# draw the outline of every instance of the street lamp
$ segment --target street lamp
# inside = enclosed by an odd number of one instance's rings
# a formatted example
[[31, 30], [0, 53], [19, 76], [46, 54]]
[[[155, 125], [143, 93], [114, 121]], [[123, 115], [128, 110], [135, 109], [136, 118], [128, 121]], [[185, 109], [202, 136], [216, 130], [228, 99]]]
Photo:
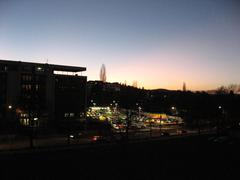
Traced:
[[115, 113], [117, 111], [118, 103], [115, 103]]
[[140, 117], [140, 113], [142, 108], [139, 106], [138, 109], [139, 110], [138, 115], [139, 113], [139, 119]]
[[218, 136], [221, 130], [222, 120], [224, 114], [224, 110], [222, 106], [220, 105], [219, 104], [218, 108], [220, 112], [219, 113], [220, 115], [217, 119], [217, 134]]
[[176, 111], [177, 113], [176, 108], [175, 106], [174, 106], [171, 107], [172, 115], [176, 115]]
[[92, 105], [93, 106], [97, 105], [96, 104], [93, 99], [89, 102], [91, 102], [90, 105], [91, 106]]
[[12, 112], [13, 114], [12, 107], [13, 109], [12, 105], [8, 105], [9, 116], [8, 119], [9, 117], [11, 121], [13, 117], [13, 116]]

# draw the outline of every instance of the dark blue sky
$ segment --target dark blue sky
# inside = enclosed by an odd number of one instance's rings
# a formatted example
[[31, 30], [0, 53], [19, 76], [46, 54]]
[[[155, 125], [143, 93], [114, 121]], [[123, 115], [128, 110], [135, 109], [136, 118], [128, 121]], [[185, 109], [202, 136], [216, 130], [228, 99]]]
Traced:
[[0, 59], [8, 59], [38, 62], [45, 62], [61, 64], [83, 66], [87, 67], [86, 75], [91, 79], [99, 79], [100, 64], [105, 63], [107, 70], [107, 80], [122, 82], [127, 81], [130, 85], [135, 79], [146, 88], [159, 88], [180, 89], [184, 80], [187, 84], [187, 87], [193, 90], [200, 89], [211, 89], [232, 83], [240, 83], [238, 70], [240, 66], [240, 2], [232, 0], [67, 0], [0, 0]]

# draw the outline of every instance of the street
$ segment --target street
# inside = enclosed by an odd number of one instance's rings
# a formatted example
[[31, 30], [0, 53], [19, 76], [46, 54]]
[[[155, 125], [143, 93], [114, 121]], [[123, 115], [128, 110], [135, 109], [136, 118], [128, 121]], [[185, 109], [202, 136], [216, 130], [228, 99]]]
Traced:
[[217, 179], [221, 178], [228, 179], [234, 179], [238, 178], [239, 166], [233, 164], [239, 163], [239, 158], [238, 154], [239, 150], [238, 146], [224, 145], [217, 145], [207, 141], [210, 135], [203, 135], [201, 136], [184, 136], [177, 138], [170, 138], [163, 140], [156, 140], [132, 142], [127, 143], [95, 146], [73, 146], [67, 149], [47, 149], [40, 151], [36, 150], [32, 151], [28, 150], [23, 152], [5, 153], [0, 153], [0, 159], [4, 166], [0, 169], [1, 179], [57, 179], [61, 178], [72, 179], [149, 179]]
[[[94, 137], [101, 137], [102, 135], [97, 132], [91, 133], [85, 132], [85, 134], [81, 136], [76, 136], [75, 134], [63, 135], [58, 135], [58, 134], [50, 136], [41, 137], [37, 137], [33, 139], [33, 144], [35, 148], [44, 148], [57, 146], [80, 145], [96, 143], [114, 143], [121, 140], [122, 138], [126, 138], [126, 132], [117, 131], [109, 136], [103, 136], [103, 139], [100, 141]], [[182, 128], [178, 126], [164, 126], [160, 128], [158, 127], [148, 127], [140, 129], [130, 129], [128, 133], [128, 140], [132, 141], [137, 140], [142, 140], [154, 138], [159, 138], [172, 137], [186, 135], [195, 135], [199, 132], [196, 130], [187, 130], [187, 134], [182, 134], [177, 131]], [[0, 141], [0, 150], [9, 150], [26, 149], [30, 147], [30, 142], [29, 137], [25, 136], [20, 137], [16, 138], [15, 136], [9, 136], [7, 139]], [[162, 134], [163, 131], [166, 134]]]

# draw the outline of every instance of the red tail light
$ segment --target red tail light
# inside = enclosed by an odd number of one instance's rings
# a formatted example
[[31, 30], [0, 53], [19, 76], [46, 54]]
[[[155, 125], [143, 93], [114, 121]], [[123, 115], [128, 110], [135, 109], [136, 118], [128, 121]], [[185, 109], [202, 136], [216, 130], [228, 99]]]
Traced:
[[99, 136], [95, 136], [91, 139], [94, 141], [97, 141]]

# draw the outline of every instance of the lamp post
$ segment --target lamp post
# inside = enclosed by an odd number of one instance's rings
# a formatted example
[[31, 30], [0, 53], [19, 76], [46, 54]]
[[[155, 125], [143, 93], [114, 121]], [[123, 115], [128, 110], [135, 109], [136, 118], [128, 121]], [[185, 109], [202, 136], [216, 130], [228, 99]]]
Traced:
[[96, 106], [96, 102], [95, 104], [94, 100], [91, 100], [90, 106], [91, 105], [92, 106]]
[[[13, 116], [13, 106], [12, 105], [8, 105], [7, 108], [8, 112], [8, 116], [7, 119], [9, 120], [8, 123], [10, 122], [14, 121], [12, 120]], [[9, 135], [8, 138], [9, 144], [13, 143], [11, 142], [11, 138]], [[10, 129], [7, 129], [11, 131], [11, 126], [11, 122], [10, 125], [10, 126], [7, 127]]]
[[218, 107], [219, 112], [220, 110], [219, 114], [220, 114], [218, 118], [217, 119], [217, 135], [218, 137], [220, 133], [220, 129], [221, 127], [220, 128], [221, 124], [220, 126], [221, 122], [222, 115], [224, 111], [222, 106], [220, 104]]
[[[117, 111], [118, 103], [116, 103], [118, 102], [114, 103], [114, 111], [116, 114]], [[115, 101], [114, 100], [114, 102], [115, 102]]]
[[176, 115], [176, 107], [174, 106], [171, 107], [172, 115]]
[[138, 109], [138, 113], [139, 119], [140, 121], [140, 117], [141, 109], [142, 109], [139, 105]]
[[8, 116], [10, 121], [12, 121], [12, 117], [13, 119], [12, 115], [13, 107], [12, 105], [8, 105], [7, 108], [8, 108], [9, 116]]
[[159, 115], [160, 124], [159, 128], [160, 134], [161, 136], [162, 130], [162, 117], [163, 116]]
[[150, 138], [152, 138], [152, 120], [150, 120], [150, 125], [149, 123], [150, 127], [150, 132], [149, 130], [150, 134]]

